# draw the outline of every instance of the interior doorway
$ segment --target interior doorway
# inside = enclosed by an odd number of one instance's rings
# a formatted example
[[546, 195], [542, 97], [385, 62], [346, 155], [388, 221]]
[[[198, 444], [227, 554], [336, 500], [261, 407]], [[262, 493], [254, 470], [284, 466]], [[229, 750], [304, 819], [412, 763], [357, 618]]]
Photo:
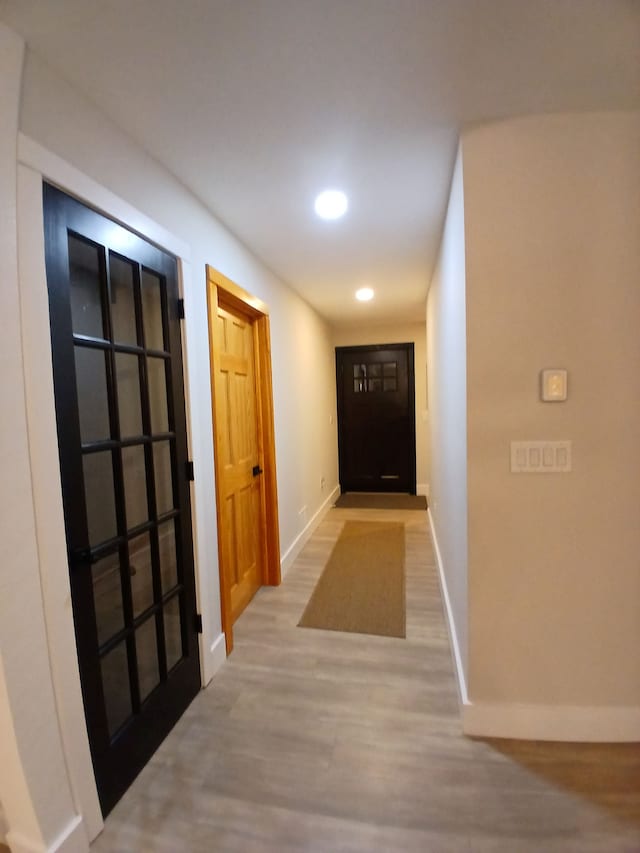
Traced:
[[109, 812], [201, 688], [196, 604], [176, 258], [48, 184], [44, 184], [45, 248], [59, 454], [74, 622], [83, 699], [96, 783], [103, 814]]
[[336, 347], [339, 467], [339, 474], [341, 491], [416, 493], [416, 463], [414, 343]]
[[267, 306], [208, 265], [207, 275], [211, 381], [214, 433], [214, 445], [222, 626], [228, 655], [233, 647], [233, 624], [261, 585], [279, 585], [281, 578], [273, 413], [269, 318]]

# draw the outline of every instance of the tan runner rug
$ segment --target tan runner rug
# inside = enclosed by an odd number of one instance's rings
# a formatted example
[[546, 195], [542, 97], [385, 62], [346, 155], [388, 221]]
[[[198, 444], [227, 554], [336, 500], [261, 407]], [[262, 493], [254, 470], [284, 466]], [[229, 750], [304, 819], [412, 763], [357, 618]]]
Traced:
[[335, 545], [298, 625], [303, 627], [405, 638], [404, 524], [395, 522], [347, 521]]

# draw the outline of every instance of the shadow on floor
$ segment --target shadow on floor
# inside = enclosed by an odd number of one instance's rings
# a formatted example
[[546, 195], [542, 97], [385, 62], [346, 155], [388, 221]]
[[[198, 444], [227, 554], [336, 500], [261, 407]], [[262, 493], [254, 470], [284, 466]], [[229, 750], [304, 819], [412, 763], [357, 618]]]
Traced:
[[477, 738], [504, 756], [515, 762], [558, 788], [566, 790], [599, 806], [624, 821], [640, 826], [640, 743], [595, 744]]

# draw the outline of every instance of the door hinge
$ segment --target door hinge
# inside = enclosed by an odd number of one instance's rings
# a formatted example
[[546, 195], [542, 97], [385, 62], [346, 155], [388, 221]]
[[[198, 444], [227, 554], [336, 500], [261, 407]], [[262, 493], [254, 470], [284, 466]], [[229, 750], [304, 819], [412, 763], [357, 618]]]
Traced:
[[177, 301], [177, 313], [179, 319], [185, 319], [185, 307], [183, 298], [179, 298]]
[[197, 633], [202, 634], [203, 632], [202, 615], [196, 612], [195, 617], [195, 629]]
[[187, 481], [194, 481], [195, 478], [194, 473], [194, 466], [193, 461], [190, 460], [185, 463], [186, 475]]

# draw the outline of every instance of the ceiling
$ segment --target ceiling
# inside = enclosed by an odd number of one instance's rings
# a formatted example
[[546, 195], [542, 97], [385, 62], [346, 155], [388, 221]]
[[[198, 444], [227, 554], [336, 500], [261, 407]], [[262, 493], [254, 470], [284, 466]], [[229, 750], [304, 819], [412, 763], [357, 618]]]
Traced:
[[[468, 124], [527, 113], [640, 107], [640, 2], [633, 0], [57, 0], [0, 0], [0, 18], [25, 37], [30, 46], [176, 175], [253, 252], [332, 323], [420, 320], [441, 234], [458, 135]], [[320, 222], [313, 212], [313, 197], [325, 187], [343, 188], [351, 200], [347, 216], [338, 222]], [[372, 304], [355, 303], [354, 290], [367, 284], [377, 292]]]

